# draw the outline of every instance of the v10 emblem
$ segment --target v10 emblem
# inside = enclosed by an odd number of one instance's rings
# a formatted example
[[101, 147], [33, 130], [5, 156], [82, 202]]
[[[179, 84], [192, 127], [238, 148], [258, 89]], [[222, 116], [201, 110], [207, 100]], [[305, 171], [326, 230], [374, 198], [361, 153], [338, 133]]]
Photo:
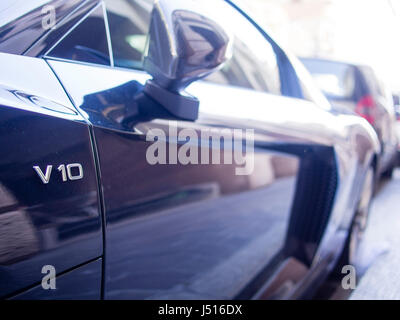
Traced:
[[[61, 164], [57, 169], [61, 174], [63, 183], [69, 180], [73, 181], [75, 180], [79, 180], [83, 178], [83, 169], [81, 164], [77, 163], [73, 163], [71, 164], [66, 164], [68, 165]], [[43, 172], [39, 166], [33, 166], [33, 168], [36, 172], [44, 184], [48, 184], [50, 181], [52, 171], [53, 167], [52, 165], [47, 165], [45, 173], [43, 173]]]

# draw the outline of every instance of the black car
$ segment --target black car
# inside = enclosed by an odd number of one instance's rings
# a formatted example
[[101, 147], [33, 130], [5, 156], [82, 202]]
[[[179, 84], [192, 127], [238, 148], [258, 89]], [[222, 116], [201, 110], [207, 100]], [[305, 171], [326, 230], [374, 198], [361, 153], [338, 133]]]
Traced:
[[311, 78], [299, 61], [286, 52], [233, 1], [141, 0], [54, 0], [42, 5], [30, 1], [0, 2], [0, 296], [5, 299], [205, 299], [296, 298], [309, 297], [331, 271], [340, 272], [343, 265], [354, 262], [359, 238], [365, 226], [380, 149], [376, 134], [367, 121], [355, 115], [336, 112], [312, 82]]
[[378, 171], [385, 176], [391, 177], [397, 161], [396, 154], [398, 142], [396, 130], [396, 121], [395, 112], [393, 104], [392, 94], [376, 74], [370, 66], [353, 64], [329, 60], [310, 58], [302, 58], [301, 60], [312, 75], [321, 89], [333, 105], [345, 112], [348, 111], [354, 112], [363, 117], [372, 125], [377, 133], [381, 146], [381, 153], [379, 157]]

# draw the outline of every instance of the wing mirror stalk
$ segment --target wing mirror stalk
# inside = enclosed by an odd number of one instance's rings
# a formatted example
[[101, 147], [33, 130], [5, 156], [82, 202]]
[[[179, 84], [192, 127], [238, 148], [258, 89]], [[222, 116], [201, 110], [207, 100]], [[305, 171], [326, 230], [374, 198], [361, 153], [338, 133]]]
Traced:
[[152, 80], [148, 80], [144, 88], [144, 93], [153, 99], [158, 103], [164, 107], [170, 113], [178, 118], [187, 120], [194, 121], [198, 118], [199, 104], [199, 100], [194, 97], [189, 95], [185, 95], [185, 92], [175, 93], [166, 89], [162, 87]]

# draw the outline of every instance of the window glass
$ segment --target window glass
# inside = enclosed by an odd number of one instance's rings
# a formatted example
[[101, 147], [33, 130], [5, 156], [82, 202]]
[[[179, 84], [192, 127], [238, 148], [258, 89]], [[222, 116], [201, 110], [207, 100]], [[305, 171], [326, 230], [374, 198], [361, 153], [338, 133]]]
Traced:
[[114, 61], [114, 66], [128, 68], [142, 69], [143, 56], [150, 22], [150, 15], [154, 4], [154, 0], [106, 0], [107, 15]]
[[379, 74], [374, 70], [370, 67], [366, 66], [364, 66], [360, 68], [364, 71], [365, 79], [370, 89], [372, 94], [376, 94], [386, 99], [388, 98], [388, 93], [383, 81]]
[[355, 71], [353, 66], [343, 63], [323, 60], [309, 59], [302, 59], [304, 64], [310, 72], [319, 88], [328, 96], [337, 98], [348, 99], [352, 98], [355, 90]]
[[46, 55], [50, 56], [72, 60], [106, 65], [110, 65], [110, 60], [108, 48], [108, 44], [103, 13], [103, 8], [100, 6], [92, 12], [88, 17], [77, 26], [53, 49]]
[[223, 23], [223, 26], [232, 32], [234, 39], [233, 54], [232, 59], [225, 64], [222, 69], [208, 76], [205, 80], [217, 83], [241, 87], [278, 94], [281, 94], [280, 87], [280, 82], [279, 69], [276, 56], [273, 47], [263, 35], [239, 12], [228, 4], [221, 2], [215, 15], [217, 21]]
[[330, 102], [328, 101], [326, 97], [318, 87], [308, 70], [297, 58], [289, 54], [289, 61], [293, 67], [297, 77], [302, 93], [303, 99], [313, 102], [322, 108], [330, 110], [331, 106]]

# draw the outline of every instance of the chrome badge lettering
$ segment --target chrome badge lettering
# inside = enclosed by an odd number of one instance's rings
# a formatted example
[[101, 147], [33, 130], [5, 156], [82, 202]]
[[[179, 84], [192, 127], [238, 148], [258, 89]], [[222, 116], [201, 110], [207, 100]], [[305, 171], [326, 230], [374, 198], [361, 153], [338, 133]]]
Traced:
[[48, 184], [50, 180], [50, 177], [52, 169], [52, 165], [48, 165], [46, 168], [46, 172], [44, 175], [43, 173], [39, 166], [33, 166], [33, 168], [37, 173], [44, 184]]
[[[83, 178], [83, 168], [81, 164], [77, 163], [71, 163], [73, 164], [68, 164], [66, 165], [62, 164], [58, 166], [57, 170], [61, 173], [62, 181], [65, 182], [69, 180], [73, 181], [75, 180], [79, 180]], [[51, 165], [47, 165], [45, 173], [43, 173], [43, 172], [39, 166], [33, 166], [33, 168], [36, 172], [44, 184], [49, 184], [53, 166]]]

